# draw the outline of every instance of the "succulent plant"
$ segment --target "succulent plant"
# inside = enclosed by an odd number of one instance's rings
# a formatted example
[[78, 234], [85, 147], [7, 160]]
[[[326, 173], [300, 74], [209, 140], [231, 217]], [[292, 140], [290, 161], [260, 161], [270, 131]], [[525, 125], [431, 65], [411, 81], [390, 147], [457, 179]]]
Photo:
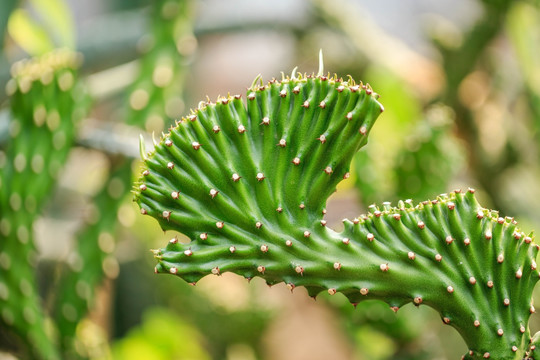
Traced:
[[355, 152], [366, 143], [369, 132], [383, 108], [369, 85], [324, 75], [320, 70], [318, 75], [294, 75], [264, 84], [257, 79], [248, 90], [246, 104], [240, 95], [218, 98], [216, 103], [207, 102], [177, 123], [148, 154], [141, 150], [145, 164], [134, 190], [142, 214], [155, 217], [163, 230], [176, 229], [192, 239], [186, 244], [173, 237], [165, 248], [153, 251], [157, 262], [155, 273], [170, 273], [194, 284], [205, 275], [233, 272], [246, 278], [261, 277], [269, 284], [284, 282], [290, 290], [302, 285], [313, 298], [323, 290], [332, 295], [340, 292], [354, 304], [371, 298], [385, 301], [395, 311], [405, 304], [428, 305], [439, 312], [444, 323], [457, 329], [471, 350], [463, 358], [523, 359], [530, 340], [528, 320], [533, 310], [531, 295], [539, 276], [535, 259], [539, 247], [517, 227], [516, 220], [480, 207], [471, 188], [465, 192], [458, 190], [415, 205], [410, 201], [369, 207], [369, 214], [345, 221], [342, 233], [331, 230], [324, 219], [326, 201], [340, 181], [348, 177], [349, 163]]
[[36, 250], [33, 240], [33, 223], [51, 190], [59, 171], [66, 159], [74, 137], [75, 121], [82, 115], [76, 105], [76, 68], [80, 60], [78, 55], [67, 50], [59, 50], [38, 58], [13, 64], [12, 78], [6, 85], [7, 94], [11, 96], [11, 108], [10, 137], [5, 154], [1, 156], [0, 203], [0, 324], [12, 334], [21, 349], [27, 349], [25, 356], [37, 359], [55, 359], [59, 357], [45, 330], [45, 317], [41, 307], [34, 270], [36, 258]]

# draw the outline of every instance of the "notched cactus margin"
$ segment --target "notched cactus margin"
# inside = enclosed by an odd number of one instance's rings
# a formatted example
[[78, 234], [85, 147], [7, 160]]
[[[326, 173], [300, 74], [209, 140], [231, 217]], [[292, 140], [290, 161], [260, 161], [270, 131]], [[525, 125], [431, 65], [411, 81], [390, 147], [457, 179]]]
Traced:
[[312, 297], [324, 290], [333, 295], [341, 291], [353, 304], [368, 299], [384, 300], [395, 312], [406, 303], [425, 304], [437, 310], [444, 322], [456, 328], [464, 338], [470, 350], [464, 359], [523, 359], [530, 339], [527, 320], [533, 311], [531, 295], [539, 276], [535, 259], [539, 247], [517, 228], [514, 220], [482, 208], [476, 201], [473, 189], [465, 193], [457, 191], [414, 206], [410, 200], [393, 207], [387, 202], [381, 207], [371, 206], [369, 213], [351, 221], [344, 220], [345, 229], [340, 234], [328, 228], [324, 219], [326, 200], [340, 180], [348, 177], [348, 166], [353, 155], [367, 140], [367, 135], [382, 108], [370, 87], [334, 77], [304, 75], [252, 86], [247, 92], [246, 106], [239, 95], [221, 98], [215, 103], [204, 103], [170, 130], [147, 156], [142, 174], [133, 191], [142, 212], [156, 218], [164, 230], [175, 229], [187, 235], [193, 241], [184, 245], [174, 237], [165, 248], [154, 251], [157, 261], [156, 272], [174, 274], [193, 284], [207, 274], [219, 275], [228, 270], [248, 278], [260, 275], [270, 284], [285, 282], [290, 290], [303, 285]]

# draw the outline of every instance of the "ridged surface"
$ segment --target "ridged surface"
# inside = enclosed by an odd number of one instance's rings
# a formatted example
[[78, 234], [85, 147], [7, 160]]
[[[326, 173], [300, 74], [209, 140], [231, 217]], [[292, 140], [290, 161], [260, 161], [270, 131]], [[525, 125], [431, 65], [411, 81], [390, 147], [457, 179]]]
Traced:
[[0, 183], [0, 325], [14, 333], [23, 344], [23, 348], [31, 359], [57, 359], [59, 356], [44, 330], [44, 318], [36, 285], [35, 272], [36, 251], [33, 241], [33, 222], [50, 192], [56, 177], [66, 158], [74, 137], [74, 120], [82, 115], [77, 112], [73, 96], [76, 78], [75, 68], [79, 61], [77, 54], [67, 51], [57, 51], [40, 58], [14, 64], [12, 71], [12, 78], [5, 87], [11, 98], [12, 118], [10, 124], [10, 138], [4, 161], [0, 161], [1, 174]]
[[353, 155], [367, 140], [367, 134], [382, 109], [370, 87], [323, 76], [301, 76], [252, 87], [248, 91], [245, 105], [240, 96], [222, 98], [215, 104], [207, 103], [176, 125], [147, 157], [145, 167], [134, 193], [143, 213], [155, 217], [163, 229], [178, 229], [193, 241], [185, 245], [173, 238], [164, 249], [154, 251], [158, 261], [156, 272], [176, 274], [189, 282], [195, 282], [205, 275], [230, 271], [246, 277], [261, 276], [270, 284], [285, 282], [291, 290], [304, 285], [312, 297], [325, 289], [332, 295], [340, 291], [353, 303], [368, 299], [382, 299], [395, 310], [409, 302], [431, 306], [439, 312], [444, 322], [456, 328], [464, 338], [471, 350], [465, 359], [522, 359], [529, 340], [528, 319], [532, 311], [531, 294], [539, 276], [534, 260], [539, 248], [517, 228], [515, 221], [482, 208], [476, 201], [472, 189], [466, 193], [457, 191], [417, 205], [400, 202], [396, 208], [387, 203], [352, 221], [346, 220], [343, 232], [337, 233], [328, 228], [323, 218], [325, 203], [339, 181], [348, 177], [348, 166]]

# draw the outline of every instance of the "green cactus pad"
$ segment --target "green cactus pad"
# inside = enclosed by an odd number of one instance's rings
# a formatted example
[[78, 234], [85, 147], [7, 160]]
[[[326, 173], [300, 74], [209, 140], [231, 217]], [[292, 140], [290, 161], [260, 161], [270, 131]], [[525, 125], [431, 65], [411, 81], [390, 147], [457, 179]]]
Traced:
[[175, 229], [188, 236], [192, 242], [183, 245], [174, 237], [164, 249], [155, 250], [156, 272], [174, 274], [193, 283], [208, 274], [219, 275], [227, 270], [249, 278], [260, 276], [270, 284], [285, 282], [290, 289], [303, 285], [312, 297], [325, 290], [332, 295], [341, 292], [353, 303], [369, 299], [383, 300], [394, 310], [410, 302], [431, 306], [439, 312], [443, 321], [457, 329], [471, 349], [464, 359], [522, 359], [529, 341], [528, 319], [533, 310], [531, 303], [532, 290], [539, 277], [535, 262], [538, 246], [516, 227], [515, 221], [482, 208], [475, 199], [473, 189], [465, 193], [457, 191], [414, 206], [411, 202], [400, 202], [396, 208], [387, 203], [381, 207], [371, 206], [369, 213], [351, 221], [344, 220], [345, 229], [340, 234], [328, 228], [324, 219], [326, 201], [340, 181], [348, 177], [349, 163], [355, 152], [367, 142], [367, 136], [375, 120], [383, 109], [370, 87], [334, 77], [301, 75], [250, 87], [245, 102], [238, 95], [221, 98], [215, 103], [205, 103], [171, 129], [145, 158], [145, 167], [133, 192], [142, 212], [156, 218], [164, 230]]

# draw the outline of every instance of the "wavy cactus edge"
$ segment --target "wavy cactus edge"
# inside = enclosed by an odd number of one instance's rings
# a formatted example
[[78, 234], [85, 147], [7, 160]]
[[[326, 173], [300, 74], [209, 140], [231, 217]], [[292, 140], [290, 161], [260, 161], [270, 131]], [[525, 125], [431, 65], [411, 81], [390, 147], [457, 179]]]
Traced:
[[[396, 208], [385, 202], [382, 208], [371, 206], [369, 213], [351, 221], [345, 220], [345, 231], [337, 233], [328, 228], [324, 219], [326, 199], [339, 181], [348, 177], [348, 163], [354, 153], [367, 142], [367, 135], [376, 117], [383, 109], [371, 87], [319, 74], [272, 80], [266, 85], [254, 83], [248, 90], [246, 105], [239, 95], [218, 98], [216, 103], [201, 103], [198, 109], [169, 129], [152, 151], [143, 157], [146, 165], [133, 191], [142, 213], [156, 218], [164, 230], [174, 229], [184, 233], [193, 241], [181, 245], [175, 237], [165, 248], [153, 251], [157, 261], [156, 272], [174, 274], [193, 284], [207, 274], [219, 275], [229, 270], [248, 278], [260, 276], [270, 284], [285, 282], [291, 290], [303, 285], [312, 297], [325, 290], [332, 295], [340, 291], [353, 303], [368, 299], [384, 300], [396, 311], [407, 302], [429, 305], [439, 312], [444, 323], [455, 327], [464, 338], [470, 350], [463, 359], [521, 359], [526, 356], [530, 340], [528, 320], [533, 311], [531, 293], [539, 277], [535, 260], [539, 248], [530, 237], [519, 230], [513, 218], [503, 218], [479, 205], [472, 189], [464, 193], [458, 190], [415, 206], [410, 202], [400, 202]], [[279, 192], [287, 179], [298, 187], [282, 197]], [[310, 149], [310, 157], [296, 156], [300, 149]], [[333, 140], [326, 150], [321, 150], [328, 138]], [[237, 220], [223, 222], [217, 214]], [[286, 152], [278, 152], [291, 144], [293, 148]], [[351, 94], [356, 92], [362, 94], [353, 101]], [[235, 166], [242, 168], [243, 172], [230, 171]], [[294, 139], [299, 139], [300, 145], [293, 146]], [[244, 185], [234, 186], [246, 178]], [[301, 163], [303, 171], [295, 172]]]

